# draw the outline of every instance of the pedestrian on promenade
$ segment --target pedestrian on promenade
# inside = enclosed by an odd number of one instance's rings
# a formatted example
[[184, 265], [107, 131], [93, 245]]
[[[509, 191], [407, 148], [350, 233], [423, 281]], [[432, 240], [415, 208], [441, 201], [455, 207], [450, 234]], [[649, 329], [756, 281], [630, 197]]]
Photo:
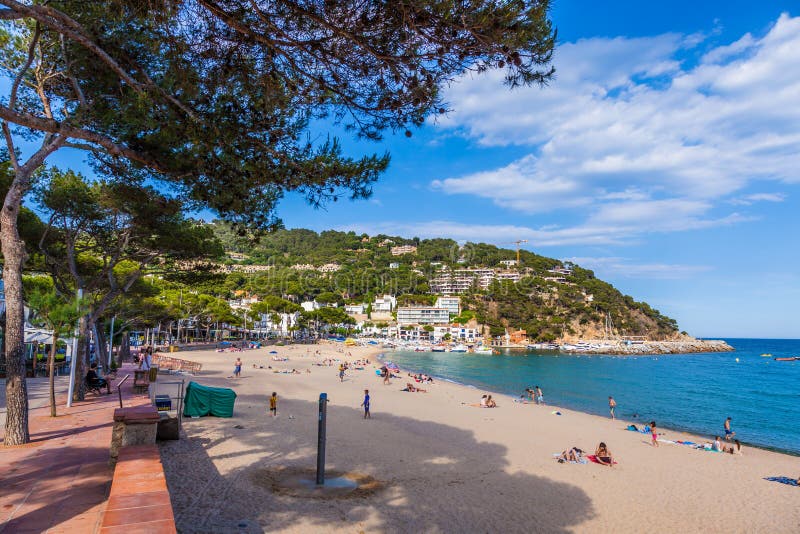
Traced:
[[608, 396], [609, 402], [609, 406], [611, 418], [613, 421], [615, 418], [615, 414], [616, 402], [612, 396]]

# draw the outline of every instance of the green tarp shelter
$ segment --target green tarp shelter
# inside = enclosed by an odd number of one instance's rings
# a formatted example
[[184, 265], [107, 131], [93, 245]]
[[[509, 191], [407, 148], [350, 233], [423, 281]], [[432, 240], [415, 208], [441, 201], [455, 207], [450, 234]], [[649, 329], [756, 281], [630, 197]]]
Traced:
[[185, 392], [184, 409], [183, 416], [192, 417], [197, 417], [209, 415], [220, 417], [232, 417], [236, 397], [236, 393], [231, 389], [225, 388], [218, 388], [201, 385], [193, 381], [188, 384]]

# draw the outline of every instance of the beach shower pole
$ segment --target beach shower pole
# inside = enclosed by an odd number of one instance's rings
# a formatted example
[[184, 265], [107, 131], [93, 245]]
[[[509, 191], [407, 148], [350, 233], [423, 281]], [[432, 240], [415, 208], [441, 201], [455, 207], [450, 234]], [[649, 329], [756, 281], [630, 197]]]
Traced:
[[319, 399], [318, 441], [317, 463], [316, 474], [316, 485], [320, 486], [324, 484], [326, 432], [327, 403], [328, 401], [326, 393], [321, 393]]

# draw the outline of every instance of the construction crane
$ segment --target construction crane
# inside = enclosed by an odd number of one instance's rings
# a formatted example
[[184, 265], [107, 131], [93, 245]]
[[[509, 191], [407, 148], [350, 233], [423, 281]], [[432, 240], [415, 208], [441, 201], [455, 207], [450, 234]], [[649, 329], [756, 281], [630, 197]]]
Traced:
[[521, 239], [513, 242], [503, 243], [504, 244], [514, 244], [516, 247], [516, 256], [517, 264], [520, 264], [520, 245], [523, 243], [528, 243], [528, 239]]

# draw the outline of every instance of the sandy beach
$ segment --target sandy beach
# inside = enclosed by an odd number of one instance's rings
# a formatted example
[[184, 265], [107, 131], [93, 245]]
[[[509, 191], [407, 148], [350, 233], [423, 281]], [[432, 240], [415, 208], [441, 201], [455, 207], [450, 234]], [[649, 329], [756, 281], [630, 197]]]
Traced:
[[[800, 458], [748, 447], [741, 456], [700, 451], [676, 444], [649, 445], [649, 436], [624, 430], [628, 423], [549, 406], [516, 403], [511, 397], [493, 394], [500, 407], [489, 410], [475, 407], [484, 391], [440, 381], [423, 387], [428, 393], [405, 393], [406, 373], [386, 386], [374, 371], [380, 366], [374, 349], [330, 344], [264, 348], [236, 353], [200, 351], [175, 355], [203, 363], [203, 372], [193, 380], [206, 385], [234, 388], [237, 394], [234, 418], [184, 419], [185, 439], [160, 445], [179, 532], [800, 532], [800, 488], [762, 480], [768, 476], [800, 476]], [[369, 490], [350, 497], [320, 499], [296, 496], [275, 490], [285, 473], [306, 470], [313, 475], [316, 458], [318, 396], [323, 391], [329, 395], [327, 465], [329, 471], [374, 478]], [[612, 468], [591, 464], [559, 464], [552, 455], [574, 446], [592, 452], [604, 440], [619, 463]], [[344, 360], [371, 359], [363, 371], [351, 370], [340, 384], [337, 367], [314, 366], [325, 358]], [[710, 441], [714, 436], [696, 437], [662, 428], [664, 440]], [[370, 389], [372, 420], [364, 420], [361, 406], [364, 389]], [[274, 391], [279, 395], [277, 419], [267, 415], [268, 396]], [[235, 357], [243, 359], [242, 378], [231, 378]], [[272, 361], [271, 349], [289, 361]], [[296, 368], [301, 374], [273, 373]]]

